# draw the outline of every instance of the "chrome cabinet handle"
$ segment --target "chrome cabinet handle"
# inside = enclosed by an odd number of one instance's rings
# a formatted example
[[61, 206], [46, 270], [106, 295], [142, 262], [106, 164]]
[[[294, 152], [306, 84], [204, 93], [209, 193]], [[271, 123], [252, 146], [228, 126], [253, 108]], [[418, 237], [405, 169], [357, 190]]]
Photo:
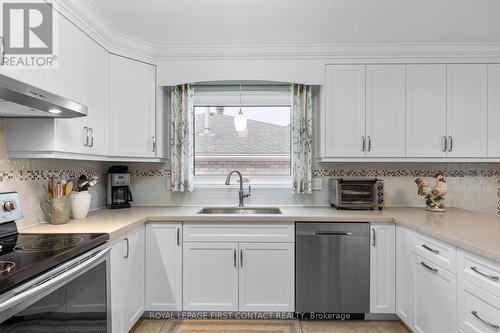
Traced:
[[365, 136], [362, 136], [362, 142], [361, 151], [364, 152], [366, 148], [366, 140]]
[[154, 135], [152, 138], [152, 152], [155, 152], [156, 150], [156, 139]]
[[440, 251], [436, 249], [434, 249], [430, 247], [425, 244], [420, 245], [425, 249], [433, 253], [438, 254], [440, 253]]
[[500, 328], [500, 326], [498, 324], [494, 324], [486, 320], [485, 320], [478, 315], [477, 311], [473, 310], [472, 312], [471, 310], [471, 314], [480, 321], [486, 325], [490, 327], [495, 330], [499, 330]]
[[472, 266], [471, 269], [473, 271], [480, 275], [481, 275], [491, 280], [495, 281], [499, 281], [499, 276], [490, 275], [480, 271], [476, 266]]
[[176, 235], [177, 239], [177, 245], [180, 245], [180, 228], [178, 227], [176, 232], [178, 233]]
[[339, 236], [351, 236], [352, 234], [352, 232], [325, 232], [317, 231], [313, 234], [318, 235], [322, 235]]
[[125, 259], [129, 258], [129, 241], [128, 237], [125, 237], [124, 239], [126, 242], [127, 243], [126, 248], [126, 255], [124, 257]]
[[84, 147], [88, 147], [89, 143], [89, 139], [88, 134], [89, 129], [86, 125], [84, 128], [83, 126], [84, 138], [83, 145]]
[[5, 57], [5, 42], [3, 37], [0, 37], [1, 45], [1, 49], [0, 58], [1, 56], [0, 62], [0, 66], [2, 66], [4, 65]]
[[449, 143], [448, 146], [448, 152], [451, 152], [453, 149], [453, 140], [452, 136], [448, 136]]
[[90, 140], [90, 142], [89, 147], [93, 147], [94, 145], [94, 135], [93, 128], [89, 128], [90, 136], [89, 134]]
[[372, 241], [372, 246], [375, 246], [376, 244], [376, 233], [375, 228], [372, 228], [372, 232], [373, 236]]
[[237, 267], [237, 251], [235, 248], [233, 251], [233, 259], [234, 267]]
[[240, 249], [240, 267], [243, 268], [243, 251], [244, 250]]
[[447, 151], [447, 138], [448, 137], [444, 136], [442, 138], [442, 151], [445, 152]]
[[438, 271], [438, 269], [437, 268], [433, 268], [428, 265], [424, 262], [421, 262], [421, 265], [427, 269], [435, 273], [439, 272]]
[[367, 151], [370, 152], [371, 150], [371, 144], [372, 146], [371, 141], [371, 136], [366, 137], [368, 138], [368, 146]]

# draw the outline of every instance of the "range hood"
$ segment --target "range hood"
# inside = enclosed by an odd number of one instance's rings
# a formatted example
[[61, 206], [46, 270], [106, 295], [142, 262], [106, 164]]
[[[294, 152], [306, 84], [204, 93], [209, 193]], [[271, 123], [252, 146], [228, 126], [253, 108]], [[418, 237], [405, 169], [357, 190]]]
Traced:
[[87, 106], [78, 103], [13, 79], [0, 74], [0, 117], [9, 118], [72, 118], [87, 116]]

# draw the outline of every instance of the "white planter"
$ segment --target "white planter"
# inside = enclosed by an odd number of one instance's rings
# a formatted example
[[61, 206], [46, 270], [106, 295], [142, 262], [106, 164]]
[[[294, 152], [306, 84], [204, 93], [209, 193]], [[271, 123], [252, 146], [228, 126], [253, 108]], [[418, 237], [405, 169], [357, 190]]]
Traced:
[[71, 216], [72, 214], [73, 219], [81, 219], [87, 217], [90, 208], [91, 202], [91, 194], [87, 191], [80, 192], [72, 192], [70, 198]]

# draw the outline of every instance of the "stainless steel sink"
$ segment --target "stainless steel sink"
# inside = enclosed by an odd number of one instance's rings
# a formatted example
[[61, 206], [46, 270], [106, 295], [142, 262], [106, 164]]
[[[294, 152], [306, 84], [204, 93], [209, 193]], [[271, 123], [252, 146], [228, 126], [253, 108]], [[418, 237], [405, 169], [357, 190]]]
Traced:
[[205, 207], [198, 212], [198, 214], [234, 214], [245, 215], [266, 214], [281, 214], [281, 210], [277, 207]]

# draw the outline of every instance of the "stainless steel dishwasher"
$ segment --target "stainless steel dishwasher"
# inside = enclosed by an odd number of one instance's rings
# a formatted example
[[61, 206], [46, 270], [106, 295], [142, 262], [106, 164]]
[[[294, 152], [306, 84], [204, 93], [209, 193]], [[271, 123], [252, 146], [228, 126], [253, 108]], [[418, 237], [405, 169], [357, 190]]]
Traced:
[[369, 223], [321, 223], [309, 222], [307, 223], [296, 223], [296, 312], [307, 313], [338, 313], [361, 314], [369, 313], [370, 295], [370, 274]]

